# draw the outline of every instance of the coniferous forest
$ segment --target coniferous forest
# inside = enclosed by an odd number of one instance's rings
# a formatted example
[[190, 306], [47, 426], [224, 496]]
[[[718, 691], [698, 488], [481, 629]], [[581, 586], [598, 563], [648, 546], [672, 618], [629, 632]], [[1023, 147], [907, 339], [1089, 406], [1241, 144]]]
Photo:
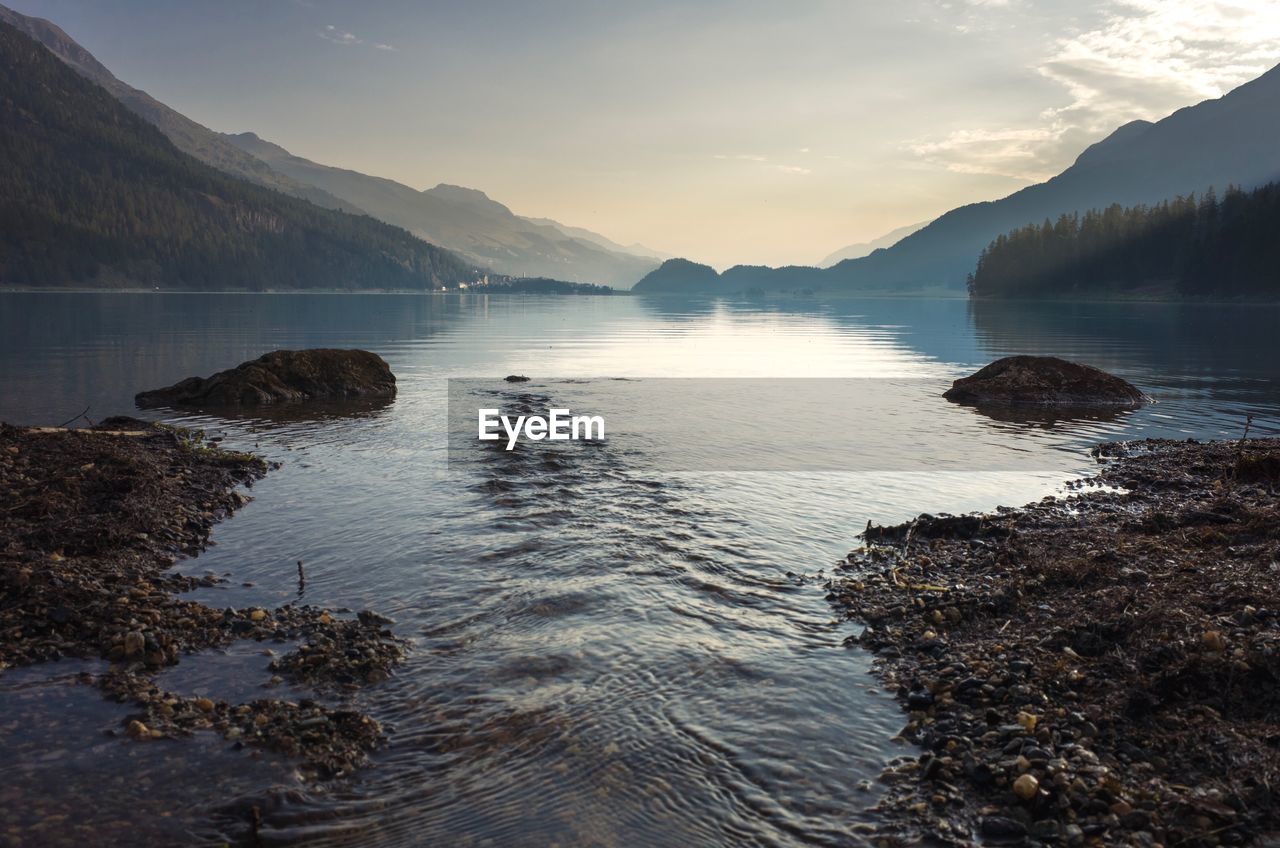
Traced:
[[477, 269], [448, 252], [373, 218], [334, 211], [228, 176], [177, 150], [161, 132], [132, 113], [100, 87], [80, 76], [40, 45], [6, 24], [0, 24], [0, 221], [0, 285], [37, 286], [72, 285], [266, 289], [270, 288], [423, 289], [474, 279]]
[[1083, 296], [1133, 296], [1244, 299], [1280, 299], [1280, 185], [1272, 183], [1247, 193], [1231, 186], [1220, 199], [1212, 188], [1201, 196], [1180, 197], [1151, 206], [1122, 207], [1117, 205], [1027, 226], [996, 238], [980, 255], [976, 269], [969, 279], [969, 292], [974, 297], [1005, 298], [1069, 298]]

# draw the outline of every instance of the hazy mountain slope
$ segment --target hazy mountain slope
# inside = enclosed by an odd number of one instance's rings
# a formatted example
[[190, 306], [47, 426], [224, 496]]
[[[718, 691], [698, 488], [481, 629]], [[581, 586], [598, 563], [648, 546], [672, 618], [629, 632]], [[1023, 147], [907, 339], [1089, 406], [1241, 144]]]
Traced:
[[0, 284], [44, 287], [71, 284], [112, 286], [147, 285], [194, 288], [430, 288], [473, 279], [477, 270], [450, 253], [367, 216], [333, 211], [226, 174], [180, 151], [164, 134], [28, 36], [0, 21], [0, 199]]
[[660, 262], [672, 257], [668, 254], [664, 254], [639, 243], [634, 243], [630, 245], [623, 245], [605, 236], [585, 228], [566, 225], [549, 218], [534, 218], [523, 216], [525, 220], [534, 225], [553, 227], [568, 236], [590, 242], [611, 251], [654, 260]]
[[1148, 203], [1230, 184], [1253, 188], [1280, 176], [1280, 71], [1279, 67], [1217, 99], [1182, 109], [1156, 123], [1136, 122], [1124, 125], [1107, 138], [1087, 149], [1068, 170], [1044, 183], [1031, 186], [998, 201], [974, 204], [955, 209], [893, 246], [860, 259], [846, 260], [829, 270], [830, 286], [846, 288], [884, 290], [942, 286], [961, 290], [981, 251], [996, 235], [1048, 217], [1118, 203], [1125, 205]]
[[298, 156], [249, 132], [223, 137], [288, 177], [323, 189], [358, 206], [377, 218], [403, 227], [428, 240], [464, 255], [500, 273], [522, 276], [542, 276], [628, 288], [658, 264], [653, 260], [607, 249], [597, 244], [570, 236], [555, 226], [540, 224], [513, 214], [509, 209], [478, 190], [442, 184], [422, 192], [394, 181], [317, 163]]
[[905, 237], [928, 225], [931, 221], [925, 221], [900, 227], [872, 241], [852, 244], [833, 252], [817, 263], [817, 267], [827, 268], [847, 259], [860, 258], [869, 254], [878, 249], [890, 247]]
[[324, 207], [360, 211], [326, 192], [276, 173], [266, 164], [224, 140], [220, 135], [179, 113], [145, 93], [119, 80], [90, 53], [54, 24], [46, 20], [23, 15], [0, 5], [0, 19], [42, 44], [76, 71], [104, 88], [132, 111], [160, 129], [179, 149], [222, 171], [312, 202]]

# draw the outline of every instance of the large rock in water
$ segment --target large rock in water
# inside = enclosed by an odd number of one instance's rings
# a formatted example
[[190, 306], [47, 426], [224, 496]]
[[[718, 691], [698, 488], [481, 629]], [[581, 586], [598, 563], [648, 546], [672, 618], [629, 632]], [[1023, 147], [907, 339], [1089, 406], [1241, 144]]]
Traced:
[[256, 405], [314, 400], [393, 398], [396, 392], [396, 380], [388, 365], [379, 355], [363, 350], [309, 349], [297, 351], [278, 350], [229, 370], [216, 373], [207, 378], [191, 377], [169, 387], [140, 393], [134, 397], [140, 407], [154, 406], [203, 407]]
[[1048, 405], [1078, 407], [1136, 407], [1148, 402], [1149, 398], [1129, 382], [1096, 368], [1054, 357], [1025, 355], [1002, 358], [986, 366], [969, 377], [958, 379], [943, 396], [948, 400], [977, 405]]

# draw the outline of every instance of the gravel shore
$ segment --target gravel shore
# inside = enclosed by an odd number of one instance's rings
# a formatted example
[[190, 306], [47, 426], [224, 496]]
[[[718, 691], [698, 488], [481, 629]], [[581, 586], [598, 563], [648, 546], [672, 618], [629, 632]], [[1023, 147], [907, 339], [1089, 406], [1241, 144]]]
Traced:
[[385, 680], [403, 653], [403, 643], [386, 627], [391, 622], [367, 610], [353, 617], [311, 606], [288, 605], [273, 609], [215, 609], [183, 598], [180, 593], [220, 579], [184, 577], [170, 570], [180, 557], [195, 556], [206, 546], [212, 526], [251, 500], [240, 490], [269, 472], [268, 465], [255, 456], [223, 450], [197, 433], [118, 417], [90, 429], [24, 428], [0, 425], [0, 669], [72, 657], [110, 660], [106, 672], [83, 677], [110, 697], [137, 707], [117, 732], [139, 743], [205, 730], [220, 734], [234, 746], [255, 746], [296, 758], [304, 775], [327, 779], [358, 767], [383, 738], [376, 720], [352, 710], [339, 709], [311, 700], [294, 701], [265, 697], [245, 702], [164, 691], [153, 682], [157, 673], [194, 652], [243, 640], [299, 645], [271, 663], [277, 680], [302, 684], [317, 692], [348, 690]]
[[1275, 790], [1280, 780], [1280, 439], [1209, 443], [1158, 441], [1110, 444], [1094, 449], [1102, 470], [1067, 496], [985, 515], [923, 517], [894, 527], [871, 527], [828, 585], [830, 602], [866, 628], [850, 640], [875, 652], [877, 674], [910, 714], [901, 735], [924, 753], [898, 759], [881, 778], [891, 787], [880, 808], [885, 821], [873, 838], [892, 845], [922, 839], [954, 845], [982, 841], [1059, 845], [1211, 846], [1259, 843], [1280, 826]]

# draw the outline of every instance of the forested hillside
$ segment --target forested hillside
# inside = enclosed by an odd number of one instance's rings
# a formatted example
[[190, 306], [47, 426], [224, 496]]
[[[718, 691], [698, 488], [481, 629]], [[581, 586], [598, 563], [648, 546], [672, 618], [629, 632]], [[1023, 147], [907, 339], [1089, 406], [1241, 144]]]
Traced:
[[1212, 190], [1199, 198], [1188, 196], [1150, 206], [1119, 206], [1059, 217], [1057, 221], [1028, 226], [999, 237], [982, 252], [968, 286], [972, 296], [994, 298], [1043, 298], [1089, 296], [1165, 296], [1256, 299], [1280, 299], [1280, 185], [1270, 184], [1247, 193], [1231, 186], [1220, 200]]
[[242, 288], [421, 288], [451, 284], [475, 277], [475, 269], [452, 254], [371, 218], [325, 209], [224, 174], [179, 151], [160, 131], [131, 112], [101, 88], [73, 71], [41, 45], [6, 24], [0, 23], [0, 264], [0, 285], [89, 285]]

